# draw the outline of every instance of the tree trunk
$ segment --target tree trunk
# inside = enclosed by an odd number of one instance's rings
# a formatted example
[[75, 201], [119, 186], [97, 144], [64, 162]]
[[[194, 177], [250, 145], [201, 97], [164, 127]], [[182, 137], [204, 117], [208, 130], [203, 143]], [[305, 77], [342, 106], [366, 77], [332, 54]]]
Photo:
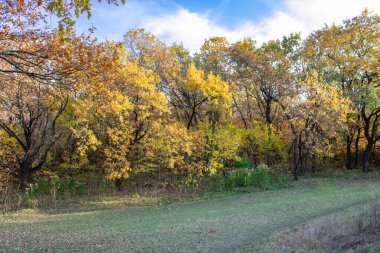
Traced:
[[19, 163], [19, 188], [23, 193], [27, 187], [32, 183], [32, 174], [31, 172], [32, 168], [32, 164], [29, 162]]
[[363, 171], [365, 172], [369, 172], [369, 160], [371, 151], [374, 143], [372, 142], [368, 142], [365, 149], [363, 157]]
[[[272, 140], [272, 129], [270, 124], [267, 124], [268, 132], [268, 144], [270, 147]], [[271, 160], [271, 152], [267, 152], [266, 157], [266, 164], [269, 166], [271, 166], [272, 163], [271, 162], [272, 158]]]
[[348, 170], [351, 170], [352, 168], [352, 154], [351, 150], [352, 138], [351, 139], [349, 135], [347, 135], [346, 140], [346, 166]]
[[362, 128], [358, 127], [357, 132], [357, 136], [355, 140], [355, 153], [354, 168], [356, 169], [358, 168], [359, 158], [359, 143], [360, 139], [361, 129]]
[[305, 173], [307, 170], [308, 161], [309, 155], [309, 151], [306, 151], [304, 158], [304, 165], [303, 165]]
[[317, 170], [316, 165], [316, 156], [314, 153], [312, 156], [312, 164], [311, 169], [313, 174], [316, 174]]
[[300, 150], [299, 155], [299, 161], [298, 159], [299, 163], [298, 161], [299, 167], [299, 175], [302, 176], [303, 176], [304, 170], [303, 171], [304, 167], [303, 169], [304, 158], [302, 153], [301, 152]]
[[190, 114], [190, 119], [188, 120], [187, 129], [188, 131], [192, 125], [193, 120], [194, 118], [196, 106], [195, 108], [195, 105], [192, 109], [191, 116]]
[[271, 99], [268, 98], [268, 100], [266, 102], [265, 114], [266, 122], [268, 125], [272, 124], [271, 111], [271, 101], [272, 103]]
[[298, 148], [297, 137], [295, 137], [293, 145], [294, 145], [293, 148], [293, 169], [292, 167], [293, 172], [293, 176], [294, 180], [298, 180], [298, 161], [297, 156], [298, 158], [297, 152]]
[[115, 182], [115, 186], [117, 191], [121, 192], [122, 190], [122, 179], [116, 179]]
[[298, 165], [299, 175], [301, 175], [302, 176], [304, 172], [303, 169], [304, 153], [302, 138], [301, 133], [299, 136], [298, 151], [298, 155], [299, 157], [297, 163], [298, 161], [298, 163], [297, 167]]

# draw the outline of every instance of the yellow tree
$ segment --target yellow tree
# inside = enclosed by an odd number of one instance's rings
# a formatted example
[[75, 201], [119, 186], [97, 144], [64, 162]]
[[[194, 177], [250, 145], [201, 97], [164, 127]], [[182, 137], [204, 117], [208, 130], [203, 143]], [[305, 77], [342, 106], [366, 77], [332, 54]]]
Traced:
[[[378, 89], [379, 67], [380, 16], [369, 14], [368, 10], [364, 10], [362, 14], [358, 16], [344, 21], [342, 25], [333, 25], [322, 29], [312, 34], [305, 42], [303, 49], [303, 54], [305, 58], [306, 67], [316, 69], [323, 78], [328, 82], [334, 81], [337, 86], [341, 88], [345, 96], [351, 100], [350, 112], [347, 116], [347, 128], [344, 134], [346, 141], [346, 151], [347, 169], [357, 167], [359, 154], [359, 139], [362, 138], [362, 130], [367, 141], [363, 157], [363, 167], [364, 171], [368, 171], [368, 160], [370, 152], [376, 139], [378, 125], [373, 123], [378, 116], [376, 108], [379, 108], [372, 101], [380, 100], [375, 90]], [[352, 158], [352, 143], [355, 142], [355, 154]], [[374, 135], [368, 133], [372, 131], [368, 129], [374, 129]]]
[[179, 103], [178, 107], [182, 109], [182, 117], [184, 120], [188, 129], [195, 126], [196, 123], [208, 116], [211, 121], [216, 121], [215, 117], [221, 117], [223, 113], [228, 113], [231, 101], [231, 92], [228, 83], [222, 81], [220, 77], [211, 73], [207, 75], [202, 70], [198, 70], [192, 62], [189, 67], [183, 80], [176, 86], [172, 87], [173, 91], [179, 99]]
[[345, 99], [341, 91], [333, 85], [322, 81], [316, 72], [312, 71], [311, 73], [307, 72], [304, 78], [299, 81], [299, 95], [293, 99], [288, 108], [285, 110], [288, 121], [291, 126], [293, 136], [292, 141], [292, 147], [293, 152], [292, 156], [293, 162], [292, 169], [294, 177], [297, 181], [298, 174], [306, 169], [307, 159], [311, 154], [312, 164], [312, 169], [315, 170], [315, 166], [316, 158], [325, 156], [334, 155], [329, 149], [330, 145], [330, 140], [334, 139], [343, 128], [346, 118], [345, 116], [348, 110], [349, 100]]
[[[181, 125], [176, 124], [172, 119], [168, 105], [168, 101], [165, 95], [156, 85], [161, 82], [159, 76], [151, 68], [143, 67], [137, 59], [133, 58], [121, 47], [114, 43], [106, 43], [109, 52], [114, 52], [115, 62], [108, 67], [102, 66], [93, 66], [101, 71], [92, 82], [85, 86], [74, 102], [75, 117], [73, 131], [79, 141], [77, 149], [88, 163], [95, 163], [104, 168], [108, 179], [115, 181], [117, 188], [121, 189], [121, 182], [132, 175], [164, 169], [179, 170], [183, 169], [185, 153], [190, 152], [188, 147], [191, 143], [186, 136], [185, 128], [181, 130]], [[92, 157], [99, 157], [105, 159], [97, 161]]]
[[148, 170], [149, 166], [146, 162], [146, 152], [144, 144], [155, 140], [144, 141], [148, 138], [152, 138], [152, 131], [160, 131], [156, 125], [163, 125], [164, 114], [169, 113], [167, 100], [164, 94], [158, 90], [155, 86], [157, 76], [152, 72], [137, 66], [137, 62], [130, 62], [124, 68], [122, 77], [116, 84], [121, 95], [127, 98], [130, 104], [129, 108], [124, 106], [120, 108], [122, 113], [113, 115], [115, 122], [107, 122], [112, 124], [107, 130], [110, 145], [105, 150], [106, 159], [105, 164], [110, 171], [108, 178], [113, 179], [127, 178], [131, 172], [136, 173]]
[[60, 137], [62, 132], [58, 125], [58, 121], [65, 109], [70, 98], [79, 86], [78, 77], [83, 76], [83, 72], [91, 59], [90, 55], [95, 54], [93, 42], [81, 37], [70, 36], [72, 41], [69, 45], [61, 43], [56, 31], [48, 32], [29, 31], [25, 33], [21, 31], [16, 35], [13, 30], [5, 40], [9, 51], [3, 51], [3, 60], [0, 64], [1, 73], [0, 112], [1, 110], [0, 126], [10, 137], [16, 140], [17, 145], [13, 147], [12, 151], [16, 158], [19, 168], [18, 173], [20, 186], [23, 190], [31, 180], [31, 175], [43, 167], [48, 153]]
[[14, 144], [11, 148], [13, 154], [17, 161], [19, 182], [22, 189], [31, 181], [32, 174], [42, 168], [49, 153], [63, 134], [68, 123], [62, 124], [61, 120], [67, 106], [77, 96], [84, 96], [87, 87], [93, 82], [98, 74], [108, 70], [107, 66], [112, 65], [113, 60], [112, 55], [107, 48], [84, 36], [77, 36], [67, 31], [65, 36], [71, 43], [63, 43], [59, 31], [41, 28], [46, 17], [42, 9], [43, 1], [14, 1], [10, 0], [1, 2], [0, 15], [1, 24], [0, 37], [2, 41], [0, 45], [0, 73], [1, 85], [0, 100], [1, 112], [0, 127], [9, 137], [15, 140]]
[[[211, 161], [211, 158], [206, 155], [206, 146], [212, 147], [211, 143], [206, 144], [207, 140], [211, 141], [207, 128], [212, 127], [216, 129], [220, 129], [219, 119], [226, 119], [230, 112], [231, 94], [229, 84], [223, 81], [216, 72], [210, 72], [198, 69], [187, 51], [182, 46], [174, 45], [168, 47], [143, 29], [129, 31], [125, 36], [123, 42], [126, 47], [127, 59], [137, 61], [139, 66], [150, 70], [159, 76], [155, 85], [166, 95], [171, 113], [179, 122], [183, 123], [190, 132], [191, 139], [198, 152], [192, 152], [192, 156], [186, 162], [192, 165], [186, 167], [198, 174], [205, 167], [200, 163], [207, 164], [207, 160]], [[214, 48], [207, 51], [217, 53], [218, 49]], [[205, 151], [202, 155], [200, 149]], [[195, 62], [199, 60], [197, 55]]]
[[229, 56], [230, 44], [225, 37], [211, 37], [204, 42], [200, 49], [200, 53], [195, 55], [195, 61], [199, 62], [199, 66], [207, 73], [213, 73], [214, 75], [218, 75], [225, 81], [227, 81], [229, 76], [228, 74], [230, 66], [229, 61]]

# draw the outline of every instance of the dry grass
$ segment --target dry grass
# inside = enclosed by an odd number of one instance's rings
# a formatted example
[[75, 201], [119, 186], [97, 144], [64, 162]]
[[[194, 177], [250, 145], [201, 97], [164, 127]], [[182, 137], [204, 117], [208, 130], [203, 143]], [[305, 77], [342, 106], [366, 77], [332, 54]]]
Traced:
[[360, 253], [369, 252], [380, 252], [380, 202], [376, 202], [355, 207], [352, 207], [340, 212], [320, 218], [314, 220], [287, 231], [276, 234], [270, 238], [262, 242], [263, 246], [252, 249], [248, 249], [245, 251], [264, 252], [302, 253], [317, 252], [342, 252], [349, 253], [356, 252]]

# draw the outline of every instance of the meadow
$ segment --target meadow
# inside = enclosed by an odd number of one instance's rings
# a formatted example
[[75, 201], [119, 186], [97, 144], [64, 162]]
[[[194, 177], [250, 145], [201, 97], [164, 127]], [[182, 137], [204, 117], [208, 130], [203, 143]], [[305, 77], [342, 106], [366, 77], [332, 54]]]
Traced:
[[[238, 188], [228, 191], [210, 192], [187, 198], [173, 199], [154, 197], [119, 196], [100, 198], [92, 204], [85, 202], [75, 208], [47, 209], [25, 209], [0, 215], [0, 247], [2, 252], [314, 252], [343, 252], [344, 247], [350, 248], [353, 240], [358, 241], [357, 236], [371, 226], [375, 231], [380, 221], [375, 213], [380, 211], [380, 191], [379, 176], [375, 173], [368, 175], [353, 173], [339, 175], [331, 175], [309, 176], [282, 189], [272, 190], [259, 189], [254, 187]], [[371, 241], [369, 246], [358, 244], [362, 248], [372, 250], [362, 252], [376, 252], [378, 241]]]

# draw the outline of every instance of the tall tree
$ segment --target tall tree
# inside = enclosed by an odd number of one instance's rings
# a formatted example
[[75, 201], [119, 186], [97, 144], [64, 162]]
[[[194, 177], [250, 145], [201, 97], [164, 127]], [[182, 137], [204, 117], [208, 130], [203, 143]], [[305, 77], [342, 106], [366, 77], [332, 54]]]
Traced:
[[305, 171], [308, 157], [311, 155], [312, 165], [312, 169], [315, 170], [315, 166], [316, 158], [333, 155], [329, 150], [330, 142], [339, 132], [343, 128], [348, 107], [349, 101], [343, 97], [342, 92], [328, 83], [322, 81], [316, 72], [307, 72], [304, 78], [299, 80], [299, 95], [293, 98], [292, 103], [288, 104], [288, 108], [283, 107], [292, 131], [292, 143], [291, 147], [292, 153], [292, 168], [294, 179], [297, 180], [299, 173]]
[[[10, 37], [14, 40], [6, 40], [10, 50], [18, 53], [10, 53], [1, 65], [2, 73], [0, 77], [1, 81], [0, 103], [1, 111], [0, 127], [12, 138], [17, 141], [17, 145], [13, 149], [19, 168], [18, 174], [21, 188], [24, 189], [31, 180], [31, 175], [42, 168], [48, 153], [61, 134], [57, 130], [57, 121], [65, 109], [71, 94], [79, 86], [74, 76], [84, 69], [85, 61], [89, 60], [85, 52], [89, 45], [83, 42], [83, 38], [72, 37], [73, 42], [69, 44], [62, 44], [55, 32], [51, 33], [34, 33], [32, 38], [31, 33]], [[77, 57], [76, 51], [82, 57]], [[23, 49], [28, 48], [28, 53]], [[30, 52], [39, 52], [35, 54]]]
[[[347, 127], [345, 132], [346, 146], [346, 162], [348, 170], [353, 167], [353, 162], [357, 164], [359, 152], [358, 147], [359, 140], [361, 137], [362, 129], [365, 131], [364, 136], [367, 141], [366, 149], [363, 159], [363, 170], [367, 172], [369, 154], [366, 154], [371, 150], [376, 137], [368, 135], [368, 129], [375, 129], [374, 135], [376, 135], [377, 124], [372, 125], [373, 119], [372, 117], [376, 118], [376, 105], [373, 104], [372, 100], [380, 100], [376, 97], [377, 91], [371, 92], [368, 91], [378, 89], [379, 69], [379, 60], [380, 16], [369, 14], [368, 10], [364, 10], [362, 14], [356, 17], [344, 21], [342, 25], [338, 26], [334, 25], [322, 29], [312, 34], [305, 43], [303, 51], [306, 58], [308, 68], [313, 68], [317, 70], [327, 82], [335, 81], [337, 85], [341, 88], [347, 98], [352, 101], [350, 113], [347, 116]], [[355, 141], [355, 157], [352, 157], [352, 145]], [[366, 113], [368, 105], [371, 104], [372, 110]]]

